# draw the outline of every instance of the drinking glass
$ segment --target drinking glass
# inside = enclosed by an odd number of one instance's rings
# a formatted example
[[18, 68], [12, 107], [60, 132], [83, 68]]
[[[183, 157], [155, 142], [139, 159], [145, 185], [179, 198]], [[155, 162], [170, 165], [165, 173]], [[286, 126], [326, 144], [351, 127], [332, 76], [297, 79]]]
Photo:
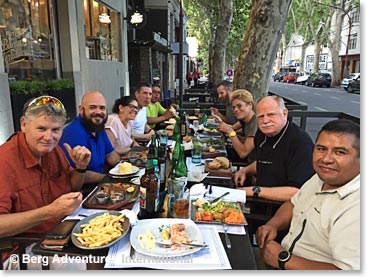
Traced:
[[199, 120], [194, 120], [193, 123], [193, 129], [195, 134], [196, 134], [199, 128]]
[[173, 180], [170, 180], [168, 184], [168, 204], [169, 214], [176, 218], [188, 218], [189, 216], [189, 204], [188, 195], [185, 191], [187, 181], [187, 177], [180, 177], [182, 178], [177, 178]]
[[192, 154], [192, 163], [199, 164], [201, 163], [203, 148], [202, 150], [202, 145], [198, 137], [195, 135], [193, 139]]

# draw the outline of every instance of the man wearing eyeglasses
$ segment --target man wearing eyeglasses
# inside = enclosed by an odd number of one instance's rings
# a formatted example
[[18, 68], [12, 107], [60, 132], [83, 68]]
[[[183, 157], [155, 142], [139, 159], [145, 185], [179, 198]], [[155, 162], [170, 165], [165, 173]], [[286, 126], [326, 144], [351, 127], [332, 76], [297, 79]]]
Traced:
[[[103, 94], [98, 91], [89, 91], [83, 95], [81, 103], [79, 107], [79, 116], [66, 126], [59, 143], [63, 148], [63, 143], [67, 143], [73, 147], [76, 145], [83, 145], [91, 151], [92, 155], [91, 160], [85, 172], [85, 184], [94, 184], [102, 181], [105, 175], [105, 165], [114, 166], [120, 161], [120, 155], [115, 151], [109, 139], [105, 130], [105, 124], [108, 116], [107, 111], [106, 100]], [[72, 166], [75, 166], [72, 160], [69, 160]], [[62, 149], [66, 152], [65, 148]]]
[[[337, 119], [326, 123], [318, 134], [313, 152], [313, 166], [316, 172], [289, 201], [285, 202], [268, 222], [257, 230], [256, 238], [265, 262], [274, 268], [297, 270], [360, 270], [361, 266], [360, 261], [360, 211], [360, 126], [348, 120]], [[289, 227], [289, 231], [280, 244], [275, 239], [279, 231]]]
[[168, 109], [168, 110], [163, 107], [162, 106], [159, 101], [160, 100], [161, 90], [159, 85], [158, 84], [154, 84], [153, 86], [152, 84], [152, 96], [151, 101], [147, 107], [147, 123], [149, 124], [150, 128], [155, 129], [157, 124], [159, 124], [171, 118], [175, 117], [176, 113], [177, 106], [173, 110], [172, 108]]

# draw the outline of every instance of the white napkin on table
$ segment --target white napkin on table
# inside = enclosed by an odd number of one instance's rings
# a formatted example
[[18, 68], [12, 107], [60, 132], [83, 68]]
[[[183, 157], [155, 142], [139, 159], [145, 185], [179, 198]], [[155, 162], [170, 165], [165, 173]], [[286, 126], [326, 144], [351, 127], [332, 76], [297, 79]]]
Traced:
[[[241, 202], [245, 203], [246, 201], [246, 191], [244, 190], [231, 189], [223, 187], [216, 186], [212, 186], [212, 192], [211, 194], [207, 193], [206, 196], [215, 198], [220, 196], [224, 193], [226, 192], [230, 192], [229, 194], [223, 197], [224, 202], [225, 201], [236, 202]], [[193, 185], [190, 189], [190, 198], [193, 199], [202, 198], [205, 193], [209, 190], [209, 185], [207, 189], [206, 189], [204, 184], [201, 183]]]
[[134, 211], [126, 209], [125, 209], [120, 212], [124, 214], [125, 214], [126, 217], [130, 219], [129, 220], [132, 227], [133, 226], [136, 224], [138, 220], [137, 215]]

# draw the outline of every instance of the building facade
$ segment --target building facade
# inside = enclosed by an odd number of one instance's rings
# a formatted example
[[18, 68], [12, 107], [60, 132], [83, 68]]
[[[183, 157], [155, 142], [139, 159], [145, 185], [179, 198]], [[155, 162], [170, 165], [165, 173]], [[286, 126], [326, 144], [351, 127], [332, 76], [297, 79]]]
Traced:
[[[5, 122], [12, 122], [11, 105], [9, 87], [9, 81], [26, 80], [42, 80], [60, 78], [69, 78], [74, 80], [75, 86], [75, 101], [76, 105], [74, 113], [77, 109], [83, 93], [89, 90], [99, 90], [105, 94], [109, 107], [112, 107], [114, 100], [122, 95], [129, 93], [128, 55], [127, 38], [126, 7], [126, 1], [103, 0], [99, 1], [89, 0], [78, 1], [74, 0], [1, 0], [0, 19], [1, 51], [0, 58], [0, 85], [2, 89], [1, 100], [1, 111], [5, 111]], [[1, 130], [0, 144], [10, 134], [14, 131], [12, 127], [1, 124]], [[22, 105], [25, 103], [16, 103]]]
[[[1, 89], [0, 102], [0, 143], [4, 142], [7, 137], [14, 131], [12, 105], [21, 105], [25, 103], [12, 103], [9, 87], [9, 81], [28, 80], [41, 80], [67, 78], [75, 82], [75, 92], [72, 96], [76, 107], [70, 114], [77, 114], [82, 95], [88, 90], [99, 90], [105, 94], [110, 110], [117, 97], [133, 93], [137, 84], [141, 82], [156, 83], [160, 84], [163, 91], [171, 97], [177, 89], [181, 70], [186, 73], [186, 54], [181, 65], [178, 56], [178, 43], [180, 35], [180, 0], [82, 0], [0, 0], [0, 34], [1, 38], [0, 71], [0, 85]], [[145, 20], [142, 24], [132, 24], [141, 17]], [[186, 36], [183, 30], [184, 47], [187, 51]], [[184, 31], [187, 17], [183, 18]], [[141, 14], [135, 14], [137, 7]]]
[[[361, 39], [360, 16], [360, 10], [354, 10], [344, 16], [344, 21], [342, 27], [340, 48], [339, 52], [341, 72], [342, 72], [342, 76], [355, 72], [360, 72], [360, 51]], [[343, 72], [345, 68], [347, 74]]]

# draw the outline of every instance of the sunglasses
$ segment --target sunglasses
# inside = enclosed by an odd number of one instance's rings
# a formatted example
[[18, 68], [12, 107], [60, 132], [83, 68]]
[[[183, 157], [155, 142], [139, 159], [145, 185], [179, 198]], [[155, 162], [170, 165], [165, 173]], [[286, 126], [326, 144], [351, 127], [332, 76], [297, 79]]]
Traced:
[[25, 111], [31, 107], [40, 106], [52, 105], [62, 110], [65, 110], [65, 108], [61, 101], [58, 99], [54, 97], [50, 96], [41, 96], [32, 100], [27, 106], [25, 110]]

